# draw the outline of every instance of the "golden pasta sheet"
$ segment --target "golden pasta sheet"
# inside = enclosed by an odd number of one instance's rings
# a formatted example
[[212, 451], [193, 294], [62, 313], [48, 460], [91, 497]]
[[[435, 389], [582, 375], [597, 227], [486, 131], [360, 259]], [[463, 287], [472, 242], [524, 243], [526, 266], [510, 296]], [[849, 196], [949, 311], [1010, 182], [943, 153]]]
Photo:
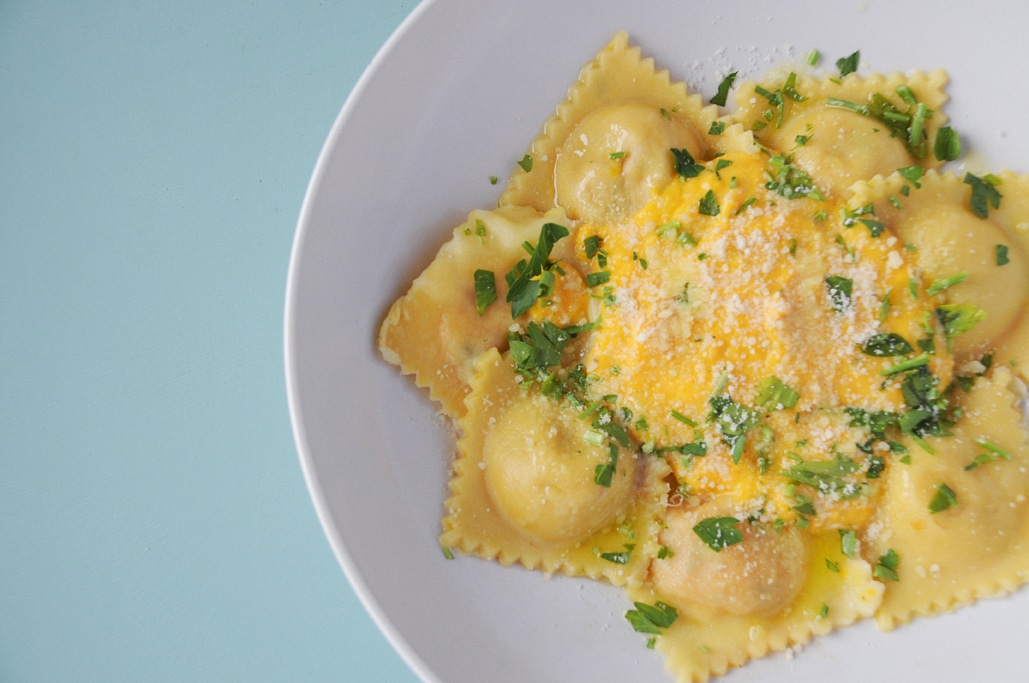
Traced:
[[[526, 256], [522, 244], [528, 241], [536, 242], [543, 226], [553, 222], [565, 222], [563, 212], [554, 208], [545, 215], [525, 207], [501, 207], [493, 211], [473, 211], [466, 222], [454, 229], [452, 237], [440, 250], [433, 261], [412, 284], [408, 292], [392, 305], [379, 330], [379, 348], [385, 359], [401, 368], [405, 374], [413, 374], [418, 385], [429, 388], [430, 397], [439, 402], [443, 413], [454, 418], [464, 413], [464, 398], [468, 392], [475, 359], [486, 350], [504, 344], [512, 319], [510, 313], [497, 306], [479, 315], [474, 288], [476, 270], [506, 271]], [[496, 294], [503, 302], [508, 290], [505, 280], [501, 279], [496, 283]], [[553, 256], [561, 257], [563, 244]]]

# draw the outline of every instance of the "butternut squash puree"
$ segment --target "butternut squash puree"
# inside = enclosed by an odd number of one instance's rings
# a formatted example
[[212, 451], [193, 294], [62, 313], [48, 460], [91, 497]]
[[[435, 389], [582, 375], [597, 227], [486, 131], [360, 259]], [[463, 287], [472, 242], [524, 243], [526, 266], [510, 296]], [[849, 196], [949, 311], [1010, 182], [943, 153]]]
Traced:
[[474, 211], [385, 317], [378, 340], [384, 357], [428, 390], [459, 435], [440, 541], [443, 547], [504, 564], [594, 579], [622, 587], [635, 604], [625, 618], [666, 656], [669, 671], [678, 681], [699, 681], [868, 617], [885, 629], [1020, 587], [1029, 577], [1029, 443], [1023, 409], [1029, 328], [1029, 177], [1007, 172], [980, 178], [947, 173], [932, 143], [946, 133], [944, 72], [844, 76], [812, 70], [737, 84], [735, 106], [721, 111], [653, 65], [620, 34], [590, 62], [529, 149], [534, 168], [516, 170], [494, 211]]

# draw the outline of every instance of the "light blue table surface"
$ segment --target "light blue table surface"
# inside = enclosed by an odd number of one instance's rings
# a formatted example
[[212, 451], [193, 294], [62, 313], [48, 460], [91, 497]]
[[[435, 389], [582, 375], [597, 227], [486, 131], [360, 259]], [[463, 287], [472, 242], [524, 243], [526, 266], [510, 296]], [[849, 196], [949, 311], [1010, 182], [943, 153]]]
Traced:
[[291, 434], [284, 384], [282, 326], [287, 265], [297, 216], [317, 154], [345, 98], [379, 47], [415, 6], [414, 0], [344, 0], [340, 2], [4, 2], [0, 10], [0, 681], [415, 681], [414, 676], [380, 635], [350, 588], [321, 531], [303, 482]]

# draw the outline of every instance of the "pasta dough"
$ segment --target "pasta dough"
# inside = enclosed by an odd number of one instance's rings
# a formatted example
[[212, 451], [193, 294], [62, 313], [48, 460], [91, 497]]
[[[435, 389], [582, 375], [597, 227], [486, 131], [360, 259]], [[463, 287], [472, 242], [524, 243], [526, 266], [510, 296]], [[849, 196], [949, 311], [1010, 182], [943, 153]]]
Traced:
[[440, 541], [445, 548], [508, 565], [599, 580], [624, 588], [633, 605], [625, 618], [666, 656], [669, 671], [681, 681], [699, 681], [868, 617], [884, 629], [1017, 588], [1029, 580], [1029, 440], [1022, 411], [1029, 354], [1029, 178], [1008, 171], [982, 177], [951, 172], [943, 71], [880, 75], [783, 70], [736, 86], [733, 111], [723, 113], [643, 58], [621, 33], [584, 68], [513, 174], [494, 211], [473, 211], [385, 317], [378, 340], [384, 357], [425, 387], [457, 429], [458, 440]]

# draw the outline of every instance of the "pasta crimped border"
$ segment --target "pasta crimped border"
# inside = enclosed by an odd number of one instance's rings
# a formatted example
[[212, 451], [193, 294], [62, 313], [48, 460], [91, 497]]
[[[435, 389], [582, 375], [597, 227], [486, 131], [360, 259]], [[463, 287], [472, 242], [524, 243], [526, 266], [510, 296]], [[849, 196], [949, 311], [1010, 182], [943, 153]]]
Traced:
[[554, 173], [558, 149], [585, 116], [605, 105], [627, 102], [650, 104], [692, 122], [709, 147], [714, 147], [716, 140], [709, 134], [710, 124], [718, 118], [717, 107], [705, 104], [698, 93], [689, 93], [685, 82], [673, 82], [667, 70], [657, 70], [653, 58], [642, 58], [640, 47], [630, 47], [628, 33], [620, 32], [581, 70], [579, 78], [569, 89], [565, 98], [557, 107], [555, 113], [544, 122], [541, 132], [531, 143], [527, 153], [532, 159], [531, 171], [523, 167], [515, 168], [499, 201], [503, 204], [526, 205], [545, 211], [555, 205]]

